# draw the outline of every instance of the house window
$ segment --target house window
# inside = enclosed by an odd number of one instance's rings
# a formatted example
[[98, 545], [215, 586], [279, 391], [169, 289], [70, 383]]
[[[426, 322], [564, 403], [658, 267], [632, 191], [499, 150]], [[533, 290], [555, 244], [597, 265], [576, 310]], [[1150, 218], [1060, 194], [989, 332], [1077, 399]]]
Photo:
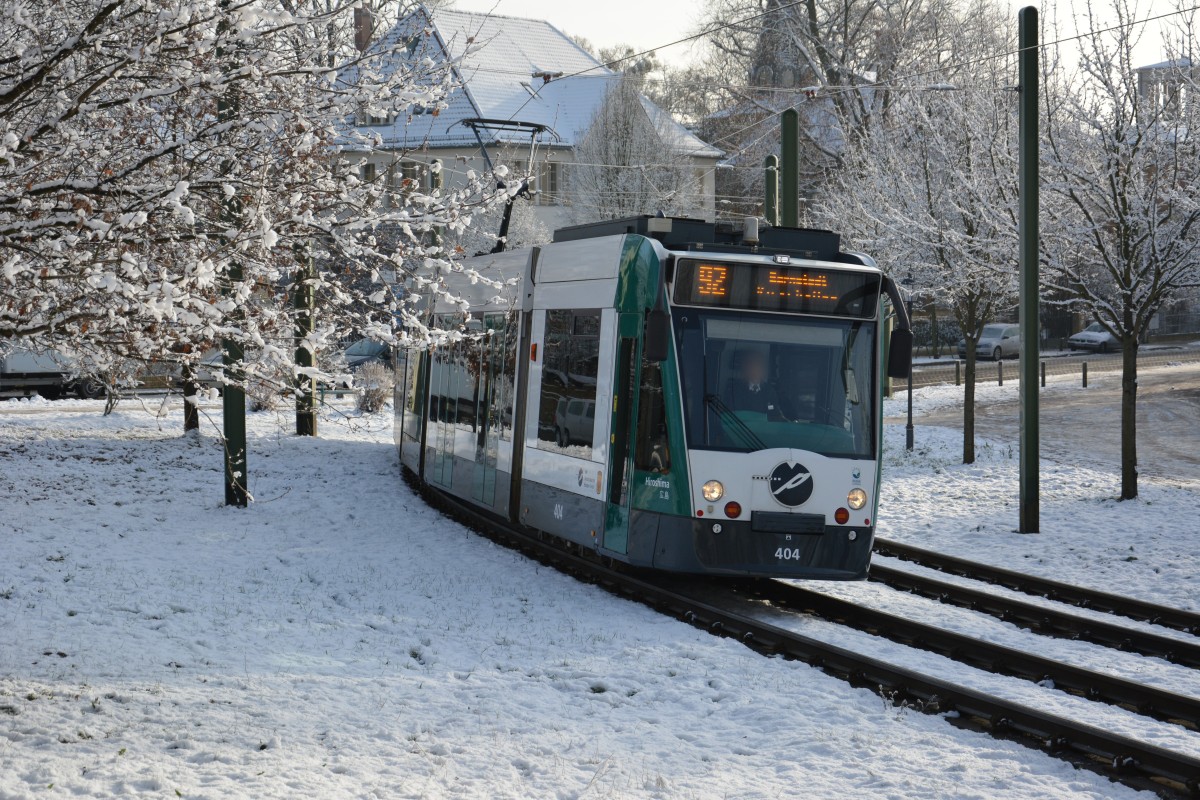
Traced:
[[537, 199], [538, 205], [558, 205], [561, 201], [561, 165], [556, 162], [545, 161], [538, 164], [536, 177], [537, 181], [536, 187], [538, 190]]
[[423, 178], [427, 171], [421, 163], [414, 161], [402, 161], [392, 165], [389, 169], [389, 198], [393, 206], [402, 205], [402, 198], [415, 191], [423, 191], [425, 187]]
[[506, 181], [514, 181], [523, 180], [527, 175], [527, 168], [526, 163], [522, 160], [513, 160], [507, 163], [509, 171]]
[[361, 126], [378, 126], [391, 124], [395, 118], [394, 114], [379, 115], [366, 110], [361, 110], [356, 115], [356, 125]]
[[530, 182], [530, 190], [535, 204], [545, 206], [563, 204], [563, 165], [557, 162], [547, 161], [535, 162], [532, 171], [524, 160], [515, 159], [505, 162], [509, 169], [509, 174], [505, 181], [517, 181], [528, 178]]
[[363, 183], [372, 183], [376, 180], [377, 174], [377, 165], [367, 162], [362, 165], [360, 172]]

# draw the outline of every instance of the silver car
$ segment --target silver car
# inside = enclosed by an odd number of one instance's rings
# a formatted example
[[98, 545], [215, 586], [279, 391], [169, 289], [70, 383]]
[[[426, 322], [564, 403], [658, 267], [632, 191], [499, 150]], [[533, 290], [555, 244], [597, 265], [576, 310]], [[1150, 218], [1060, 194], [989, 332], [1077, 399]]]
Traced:
[[[1004, 358], [1014, 358], [1019, 356], [1020, 346], [1020, 330], [1018, 325], [998, 323], [986, 325], [983, 329], [979, 340], [976, 345], [976, 358], [989, 358], [998, 361]], [[958, 346], [958, 354], [960, 358], [966, 358], [966, 339], [960, 339]]]
[[1120, 341], [1111, 333], [1104, 329], [1100, 322], [1093, 322], [1081, 331], [1068, 338], [1068, 345], [1070, 349], [1092, 350], [1101, 353], [1106, 353], [1112, 350], [1120, 349]]

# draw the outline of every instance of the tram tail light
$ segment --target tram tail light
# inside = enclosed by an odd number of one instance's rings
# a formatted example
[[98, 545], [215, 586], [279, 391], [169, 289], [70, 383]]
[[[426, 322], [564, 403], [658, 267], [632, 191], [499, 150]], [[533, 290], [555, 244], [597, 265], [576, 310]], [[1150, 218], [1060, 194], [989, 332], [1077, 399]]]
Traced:
[[742, 510], [741, 504], [735, 501], [729, 501], [724, 507], [724, 512], [727, 517], [734, 519], [740, 517]]
[[844, 525], [849, 521], [850, 513], [848, 509], [844, 508], [839, 508], [835, 511], [834, 516], [835, 522], [840, 525]]

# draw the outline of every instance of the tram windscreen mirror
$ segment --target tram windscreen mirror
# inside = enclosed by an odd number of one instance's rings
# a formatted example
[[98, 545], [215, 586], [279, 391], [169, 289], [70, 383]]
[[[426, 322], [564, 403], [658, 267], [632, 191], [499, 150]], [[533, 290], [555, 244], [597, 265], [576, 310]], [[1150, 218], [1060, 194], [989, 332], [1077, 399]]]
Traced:
[[876, 273], [799, 265], [761, 264], [690, 260], [680, 260], [675, 276], [674, 301], [679, 304], [780, 312], [806, 313], [863, 318], [875, 317], [881, 282], [880, 275]]

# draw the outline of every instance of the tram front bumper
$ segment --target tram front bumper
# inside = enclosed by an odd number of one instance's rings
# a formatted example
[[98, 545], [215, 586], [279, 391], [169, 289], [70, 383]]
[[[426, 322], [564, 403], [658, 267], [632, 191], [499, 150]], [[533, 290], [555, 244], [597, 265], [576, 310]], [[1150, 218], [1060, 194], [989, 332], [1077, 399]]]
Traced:
[[755, 530], [749, 520], [713, 520], [677, 517], [664, 517], [660, 519], [653, 567], [672, 571], [736, 575], [752, 575], [839, 580], [864, 580], [867, 576], [873, 539], [873, 526], [824, 526], [823, 530], [803, 533]]

